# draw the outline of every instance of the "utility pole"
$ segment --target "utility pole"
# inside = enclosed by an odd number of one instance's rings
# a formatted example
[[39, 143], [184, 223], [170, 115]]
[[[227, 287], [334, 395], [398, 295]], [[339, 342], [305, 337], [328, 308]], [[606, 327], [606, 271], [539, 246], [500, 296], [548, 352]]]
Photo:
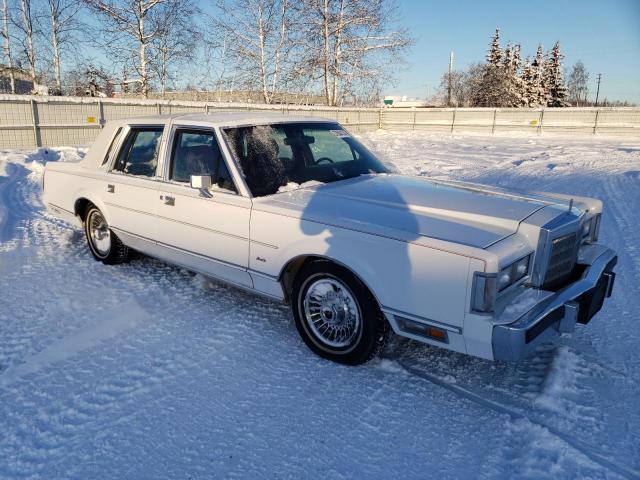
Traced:
[[452, 50], [450, 53], [448, 72], [448, 83], [447, 102], [447, 106], [451, 106], [452, 102], [452, 74], [454, 57], [454, 53]]
[[599, 92], [600, 87], [601, 79], [602, 74], [599, 73], [597, 76], [597, 90], [595, 103], [595, 107], [597, 107], [598, 106]]

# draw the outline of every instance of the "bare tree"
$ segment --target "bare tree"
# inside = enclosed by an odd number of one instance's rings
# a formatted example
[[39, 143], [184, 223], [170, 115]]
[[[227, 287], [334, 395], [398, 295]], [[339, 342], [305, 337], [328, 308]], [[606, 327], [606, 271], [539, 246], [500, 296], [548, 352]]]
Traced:
[[442, 95], [443, 102], [448, 106], [462, 107], [469, 106], [471, 100], [470, 98], [471, 92], [470, 83], [471, 81], [469, 72], [462, 70], [453, 70], [450, 72], [445, 72], [442, 76], [439, 88]]
[[195, 56], [198, 33], [193, 21], [193, 16], [199, 12], [198, 8], [193, 6], [192, 2], [188, 0], [176, 0], [167, 3], [165, 7], [157, 12], [158, 18], [154, 18], [154, 23], [160, 27], [152, 44], [153, 48], [153, 55], [151, 61], [151, 67], [159, 81], [161, 93], [164, 97], [171, 74], [171, 67], [175, 67], [189, 60], [193, 60]]
[[306, 39], [307, 63], [321, 81], [327, 105], [337, 105], [356, 89], [356, 84], [374, 81], [388, 64], [389, 57], [393, 56], [396, 64], [401, 62], [400, 54], [413, 42], [406, 30], [392, 28], [396, 17], [397, 5], [389, 0], [302, 0], [299, 4], [299, 11], [306, 25]]
[[82, 5], [80, 0], [47, 0], [48, 14], [48, 26], [42, 28], [46, 31], [51, 47], [54, 74], [55, 88], [58, 94], [62, 92], [61, 56], [63, 48], [72, 45], [76, 34], [82, 28], [78, 19]]
[[10, 25], [10, 16], [7, 3], [7, 0], [2, 0], [2, 29], [0, 32], [0, 36], [3, 41], [3, 54], [6, 59], [10, 81], [10, 87], [11, 93], [16, 93], [15, 75], [13, 69], [13, 61], [11, 49], [9, 23]]
[[295, 37], [294, 18], [290, 0], [217, 0], [216, 6], [220, 13], [213, 20], [213, 33], [218, 40], [217, 47], [226, 52], [228, 57], [236, 60], [234, 66], [239, 76], [237, 80], [251, 89], [259, 89], [264, 103], [272, 103], [277, 92], [283, 90], [287, 82], [293, 74], [294, 57], [293, 53], [298, 43]]
[[588, 92], [588, 85], [589, 75], [582, 61], [579, 60], [573, 65], [568, 82], [569, 100], [574, 102], [577, 107], [581, 101], [586, 103]]
[[37, 80], [36, 63], [36, 59], [34, 43], [34, 39], [36, 34], [35, 25], [35, 18], [32, 6], [31, 0], [20, 0], [19, 6], [20, 12], [20, 20], [13, 23], [20, 30], [23, 43], [23, 50], [29, 67], [29, 71], [32, 83], [32, 87], [34, 91], [36, 90]]
[[88, 6], [102, 17], [106, 45], [113, 59], [124, 64], [130, 64], [137, 73], [138, 78], [129, 80], [129, 83], [139, 83], [142, 94], [147, 98], [150, 90], [150, 50], [154, 41], [156, 41], [163, 27], [158, 22], [163, 16], [157, 12], [176, 0], [84, 0]]

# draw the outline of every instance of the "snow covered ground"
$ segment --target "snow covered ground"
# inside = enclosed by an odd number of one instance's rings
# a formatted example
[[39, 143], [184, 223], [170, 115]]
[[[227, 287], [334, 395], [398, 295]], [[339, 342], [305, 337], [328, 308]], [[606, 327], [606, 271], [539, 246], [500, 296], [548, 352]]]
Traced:
[[618, 250], [620, 257], [615, 295], [591, 324], [518, 364], [492, 363], [395, 338], [382, 359], [355, 369], [330, 363], [312, 355], [296, 334], [288, 308], [215, 283], [181, 269], [146, 257], [124, 266], [108, 267], [91, 260], [81, 232], [45, 214], [39, 194], [44, 161], [63, 161], [84, 154], [85, 149], [65, 148], [27, 152], [0, 151], [0, 478], [385, 478], [640, 478], [640, 296], [640, 142], [589, 139], [459, 136], [452, 138], [413, 133], [377, 132], [361, 136], [366, 144], [406, 174], [469, 180], [509, 187], [549, 190], [601, 197], [606, 203], [601, 239]]

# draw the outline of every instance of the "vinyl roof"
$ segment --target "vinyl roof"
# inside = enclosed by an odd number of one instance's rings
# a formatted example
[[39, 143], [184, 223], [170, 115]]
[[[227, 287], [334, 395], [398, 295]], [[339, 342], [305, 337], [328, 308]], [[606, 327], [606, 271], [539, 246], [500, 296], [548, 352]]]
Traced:
[[125, 123], [139, 123], [148, 124], [160, 121], [164, 122], [169, 119], [176, 123], [184, 122], [187, 124], [204, 124], [222, 127], [229, 126], [278, 123], [289, 122], [336, 122], [336, 120], [319, 117], [288, 115], [284, 115], [275, 110], [271, 112], [213, 112], [208, 114], [202, 113], [195, 113], [163, 115], [148, 116], [120, 119], [116, 122]]

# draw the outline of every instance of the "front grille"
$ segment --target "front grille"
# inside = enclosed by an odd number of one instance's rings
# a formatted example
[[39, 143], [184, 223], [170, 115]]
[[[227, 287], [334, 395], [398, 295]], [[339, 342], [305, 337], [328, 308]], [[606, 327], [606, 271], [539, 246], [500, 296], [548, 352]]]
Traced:
[[577, 258], [577, 234], [576, 232], [559, 237], [551, 241], [551, 249], [544, 282], [544, 287], [553, 287], [558, 285], [570, 275], [575, 265]]

